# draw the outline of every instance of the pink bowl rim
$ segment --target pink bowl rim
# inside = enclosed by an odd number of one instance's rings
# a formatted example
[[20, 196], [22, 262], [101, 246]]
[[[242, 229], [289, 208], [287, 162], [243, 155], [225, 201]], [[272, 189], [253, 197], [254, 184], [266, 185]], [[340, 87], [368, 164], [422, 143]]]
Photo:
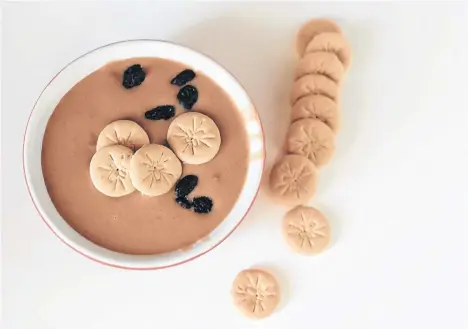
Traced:
[[23, 176], [29, 196], [37, 212], [42, 220], [50, 230], [60, 241], [79, 254], [90, 260], [100, 264], [119, 269], [144, 271], [151, 270], [159, 270], [179, 266], [194, 260], [208, 253], [217, 247], [229, 237], [240, 225], [250, 211], [258, 195], [261, 184], [259, 184], [250, 204], [245, 212], [233, 229], [229, 232], [212, 247], [200, 253], [185, 260], [164, 266], [150, 267], [131, 267], [114, 264], [97, 259], [88, 254], [77, 249], [67, 242], [51, 226], [45, 218], [45, 216], [40, 210], [34, 199], [27, 179], [25, 161], [25, 148], [26, 136], [31, 118], [38, 102], [45, 91], [58, 75], [73, 63], [77, 61], [96, 50], [118, 44], [130, 42], [140, 41], [159, 42], [172, 44], [181, 47], [189, 49], [202, 55], [221, 66], [242, 88], [245, 92], [250, 102], [253, 106], [260, 129], [262, 140], [262, 163], [260, 175], [263, 175], [265, 169], [266, 153], [264, 128], [256, 106], [244, 87], [236, 77], [223, 65], [204, 53], [187, 46], [164, 40], [152, 39], [128, 39], [107, 44], [93, 49], [79, 56], [65, 65], [61, 70], [57, 72], [41, 91], [30, 111], [24, 132], [22, 150], [22, 156]]

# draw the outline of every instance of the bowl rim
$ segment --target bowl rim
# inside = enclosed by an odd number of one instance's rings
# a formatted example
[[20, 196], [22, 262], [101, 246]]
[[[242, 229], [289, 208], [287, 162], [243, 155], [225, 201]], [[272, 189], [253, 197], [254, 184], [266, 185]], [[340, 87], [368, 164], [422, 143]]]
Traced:
[[258, 195], [261, 184], [261, 178], [250, 203], [245, 212], [231, 230], [211, 247], [189, 258], [168, 265], [143, 267], [133, 266], [126, 266], [101, 260], [96, 258], [85, 252], [76, 248], [68, 242], [59, 232], [54, 229], [46, 218], [47, 216], [43, 214], [38, 206], [31, 190], [30, 183], [28, 182], [25, 159], [26, 157], [26, 140], [28, 133], [31, 118], [38, 103], [44, 93], [47, 89], [58, 76], [71, 65], [77, 61], [94, 52], [103, 48], [110, 47], [114, 45], [132, 42], [153, 42], [170, 44], [178, 47], [185, 48], [200, 55], [205, 57], [219, 66], [227, 72], [232, 78], [245, 92], [245, 94], [253, 108], [259, 125], [262, 143], [260, 177], [264, 175], [266, 160], [266, 153], [264, 128], [256, 106], [245, 88], [237, 78], [223, 65], [204, 53], [187, 46], [166, 40], [152, 39], [127, 39], [106, 44], [93, 49], [86, 52], [69, 62], [51, 78], [42, 90], [33, 105], [28, 117], [24, 131], [22, 150], [22, 158], [23, 176], [29, 196], [39, 216], [53, 234], [63, 243], [76, 252], [84, 257], [97, 263], [115, 268], [127, 270], [138, 270], [140, 271], [164, 269], [179, 266], [194, 260], [206, 254], [216, 248], [230, 236], [240, 225], [250, 211]]

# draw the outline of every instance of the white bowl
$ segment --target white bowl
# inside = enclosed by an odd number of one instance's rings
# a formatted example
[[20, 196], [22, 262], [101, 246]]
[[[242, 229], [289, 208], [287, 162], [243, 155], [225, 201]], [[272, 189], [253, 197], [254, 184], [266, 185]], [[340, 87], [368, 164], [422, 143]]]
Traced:
[[[178, 265], [194, 259], [210, 251], [222, 242], [235, 230], [249, 210], [258, 192], [264, 165], [265, 153], [263, 132], [260, 120], [255, 108], [247, 93], [240, 84], [227, 70], [210, 58], [186, 47], [167, 42], [152, 40], [133, 40], [110, 44], [91, 51], [71, 62], [54, 77], [44, 89], [31, 112], [26, 129], [23, 148], [23, 164], [26, 183], [33, 202], [41, 217], [54, 234], [74, 250], [87, 257], [103, 264], [128, 269], [159, 269]], [[124, 59], [132, 57], [157, 57], [178, 61], [212, 78], [232, 97], [244, 120], [250, 143], [249, 163], [246, 180], [241, 193], [232, 210], [219, 226], [212, 231], [209, 236], [195, 243], [192, 248], [156, 255], [127, 255], [108, 250], [89, 241], [70, 227], [57, 211], [47, 191], [43, 176], [41, 163], [42, 141], [48, 120], [60, 100], [75, 84], [94, 71], [111, 61]]]

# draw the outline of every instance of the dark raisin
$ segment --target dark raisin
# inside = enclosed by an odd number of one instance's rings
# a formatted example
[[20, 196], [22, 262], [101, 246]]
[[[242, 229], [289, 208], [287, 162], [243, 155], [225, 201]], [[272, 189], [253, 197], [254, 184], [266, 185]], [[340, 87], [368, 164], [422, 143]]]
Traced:
[[186, 209], [190, 209], [192, 206], [192, 202], [186, 198], [184, 197], [179, 197], [175, 200], [182, 208]]
[[198, 91], [195, 86], [190, 85], [186, 85], [180, 89], [177, 98], [181, 106], [188, 110], [192, 109], [192, 108], [197, 101], [198, 99]]
[[200, 196], [202, 197], [196, 197], [192, 200], [192, 204], [193, 208], [196, 213], [207, 213], [211, 212], [213, 206], [213, 202], [211, 198], [204, 196]]
[[185, 197], [187, 196], [194, 190], [198, 183], [198, 177], [194, 175], [186, 175], [176, 183], [175, 190], [176, 198]]
[[122, 85], [127, 89], [129, 89], [138, 86], [143, 83], [144, 79], [145, 81], [146, 74], [140, 64], [134, 64], [126, 69], [123, 74], [123, 78]]
[[171, 80], [171, 83], [172, 85], [183, 86], [194, 79], [196, 75], [194, 71], [189, 69], [187, 69], [181, 72]]
[[160, 105], [162, 106], [158, 106], [155, 108], [146, 112], [145, 113], [145, 117], [146, 119], [155, 120], [168, 120], [173, 117], [175, 116], [175, 107], [171, 105]]

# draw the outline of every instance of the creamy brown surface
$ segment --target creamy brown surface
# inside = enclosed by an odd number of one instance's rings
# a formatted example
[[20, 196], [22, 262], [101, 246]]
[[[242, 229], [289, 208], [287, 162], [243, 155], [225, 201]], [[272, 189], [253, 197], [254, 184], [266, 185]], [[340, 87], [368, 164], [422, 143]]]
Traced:
[[[121, 119], [133, 120], [142, 126], [149, 135], [151, 143], [163, 144], [171, 120], [150, 121], [143, 116], [146, 111], [160, 105], [175, 105], [177, 110], [176, 116], [184, 112], [177, 100], [178, 87], [170, 84], [171, 79], [186, 67], [182, 64], [154, 58], [143, 58], [110, 63], [82, 80], [65, 95], [54, 111], [48, 123], [43, 141], [42, 166], [47, 189], [56, 208], [63, 218], [77, 231], [88, 239], [108, 249], [129, 254], [152, 254], [168, 252], [189, 246], [210, 233], [230, 212], [240, 193], [245, 180], [248, 163], [248, 142], [242, 119], [231, 99], [214, 81], [200, 74], [190, 83], [198, 89], [199, 97], [192, 110], [208, 115], [217, 123], [221, 134], [222, 142], [219, 152], [213, 160], [201, 165], [183, 165], [183, 175], [194, 174], [199, 177], [198, 185], [189, 197], [206, 195], [212, 197], [214, 204], [212, 212], [208, 214], [197, 214], [176, 204], [173, 190], [163, 196], [151, 197], [143, 196], [137, 192], [118, 198], [107, 197], [95, 189], [91, 181], [89, 171], [90, 160], [95, 152], [97, 138], [102, 129], [110, 122]], [[139, 86], [127, 90], [122, 85], [122, 73], [130, 64], [140, 63], [147, 72], [145, 81]]]

